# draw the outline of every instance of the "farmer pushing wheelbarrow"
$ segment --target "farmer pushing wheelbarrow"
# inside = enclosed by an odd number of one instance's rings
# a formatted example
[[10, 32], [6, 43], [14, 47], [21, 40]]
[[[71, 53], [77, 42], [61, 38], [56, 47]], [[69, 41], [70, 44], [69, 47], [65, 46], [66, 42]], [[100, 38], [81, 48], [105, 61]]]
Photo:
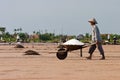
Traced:
[[96, 48], [97, 45], [99, 51], [100, 51], [101, 56], [102, 54], [102, 58], [99, 60], [104, 60], [105, 58], [104, 51], [102, 47], [102, 42], [101, 44], [102, 40], [100, 36], [100, 33], [98, 27], [96, 26], [97, 22], [94, 17], [92, 20], [91, 18], [88, 22], [91, 24], [92, 28], [92, 44], [86, 45], [86, 44], [79, 41], [75, 39], [72, 39], [64, 43], [59, 46], [60, 49], [58, 51], [56, 55], [58, 59], [62, 60], [66, 58], [67, 56], [68, 51], [72, 51], [75, 50], [80, 49], [80, 55], [82, 58], [82, 48], [84, 48], [90, 46], [89, 51], [88, 53], [91, 54], [87, 57], [85, 58], [90, 59], [92, 59], [92, 55]]

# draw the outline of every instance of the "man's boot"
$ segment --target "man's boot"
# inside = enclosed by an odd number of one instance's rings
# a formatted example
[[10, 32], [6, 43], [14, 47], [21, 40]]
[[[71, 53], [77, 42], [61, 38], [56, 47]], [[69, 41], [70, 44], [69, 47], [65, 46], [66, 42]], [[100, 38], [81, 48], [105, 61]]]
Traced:
[[86, 57], [89, 61], [90, 60], [92, 59], [92, 55], [90, 53], [90, 56]]
[[105, 60], [105, 56], [103, 54], [102, 57], [100, 60]]

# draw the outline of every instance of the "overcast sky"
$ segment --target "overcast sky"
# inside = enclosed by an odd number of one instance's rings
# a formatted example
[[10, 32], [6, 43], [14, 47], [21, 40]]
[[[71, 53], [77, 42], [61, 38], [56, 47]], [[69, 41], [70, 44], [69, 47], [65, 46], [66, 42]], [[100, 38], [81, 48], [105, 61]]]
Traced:
[[96, 18], [98, 22], [98, 26], [100, 29], [101, 33], [115, 33], [119, 34], [120, 32], [120, 0], [0, 0], [0, 26], [5, 27], [6, 27], [7, 31], [11, 33], [15, 30], [13, 29], [22, 28], [24, 33], [25, 32], [31, 33], [34, 31], [38, 31], [45, 32], [46, 29], [48, 33], [49, 32], [54, 32], [57, 34], [66, 34], [75, 35], [89, 33], [91, 32], [91, 28], [88, 22], [89, 19], [93, 17], [95, 17]]

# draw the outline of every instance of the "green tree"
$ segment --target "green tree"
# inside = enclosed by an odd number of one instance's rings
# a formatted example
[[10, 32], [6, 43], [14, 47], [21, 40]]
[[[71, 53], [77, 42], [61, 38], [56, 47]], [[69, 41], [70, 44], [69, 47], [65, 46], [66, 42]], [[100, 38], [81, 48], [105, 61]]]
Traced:
[[0, 31], [3, 33], [5, 33], [6, 28], [4, 27], [0, 27]]
[[40, 40], [44, 41], [48, 41], [53, 39], [54, 38], [54, 34], [50, 33], [46, 33], [44, 34], [40, 34]]
[[26, 42], [28, 38], [28, 35], [25, 33], [19, 33], [20, 39], [23, 41], [21, 42]]

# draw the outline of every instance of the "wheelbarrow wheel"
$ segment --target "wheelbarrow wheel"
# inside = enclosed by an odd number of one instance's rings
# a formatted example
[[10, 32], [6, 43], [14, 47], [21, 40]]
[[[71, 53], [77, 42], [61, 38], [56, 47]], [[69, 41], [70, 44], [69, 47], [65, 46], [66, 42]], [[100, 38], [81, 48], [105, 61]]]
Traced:
[[59, 49], [56, 55], [58, 59], [63, 60], [67, 57], [67, 51], [64, 49]]

